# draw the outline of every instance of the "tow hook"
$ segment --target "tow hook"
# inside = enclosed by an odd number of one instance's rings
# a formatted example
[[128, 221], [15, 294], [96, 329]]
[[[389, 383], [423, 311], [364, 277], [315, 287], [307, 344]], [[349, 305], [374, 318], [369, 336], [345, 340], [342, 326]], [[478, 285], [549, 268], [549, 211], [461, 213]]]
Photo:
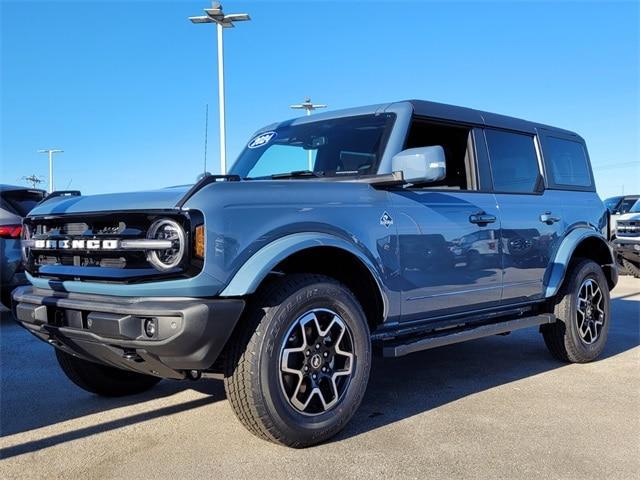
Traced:
[[122, 355], [125, 360], [132, 362], [140, 363], [144, 361], [135, 351], [124, 350], [126, 351]]
[[190, 370], [186, 372], [186, 376], [189, 380], [196, 381], [200, 379], [202, 375], [202, 372], [198, 370]]

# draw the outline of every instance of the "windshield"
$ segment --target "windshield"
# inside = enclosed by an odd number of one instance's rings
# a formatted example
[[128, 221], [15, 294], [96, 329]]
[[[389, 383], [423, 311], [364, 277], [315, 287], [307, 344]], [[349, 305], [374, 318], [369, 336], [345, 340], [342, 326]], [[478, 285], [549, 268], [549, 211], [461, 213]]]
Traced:
[[630, 209], [629, 212], [634, 213], [640, 213], [640, 200], [637, 200]]
[[634, 205], [636, 203], [637, 203], [638, 198], [631, 197], [627, 197], [623, 199], [623, 200], [620, 204], [618, 208], [617, 207], [618, 212], [623, 214], [629, 212]]
[[272, 131], [262, 132], [251, 139], [232, 168], [230, 173], [246, 178], [270, 178], [274, 175], [311, 172], [310, 176], [316, 175], [320, 176], [363, 175], [376, 173], [395, 115], [391, 114], [382, 114], [324, 120], [297, 125], [285, 124]]

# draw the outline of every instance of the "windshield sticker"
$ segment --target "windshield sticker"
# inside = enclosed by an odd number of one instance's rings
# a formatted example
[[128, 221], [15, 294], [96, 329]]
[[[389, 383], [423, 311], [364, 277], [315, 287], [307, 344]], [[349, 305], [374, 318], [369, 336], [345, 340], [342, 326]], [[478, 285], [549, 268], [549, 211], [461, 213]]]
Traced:
[[248, 148], [253, 149], [262, 147], [269, 143], [271, 140], [277, 136], [277, 132], [273, 131], [262, 133], [253, 138], [248, 144]]

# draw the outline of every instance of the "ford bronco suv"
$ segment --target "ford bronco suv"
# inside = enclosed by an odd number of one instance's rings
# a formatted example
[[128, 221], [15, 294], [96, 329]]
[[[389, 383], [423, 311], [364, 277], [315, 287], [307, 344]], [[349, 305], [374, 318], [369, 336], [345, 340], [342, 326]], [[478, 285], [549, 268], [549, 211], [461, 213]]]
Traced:
[[617, 282], [616, 263], [607, 240], [608, 215], [597, 193], [584, 140], [573, 132], [490, 113], [423, 101], [405, 101], [314, 115], [274, 124], [258, 131], [249, 141], [227, 176], [206, 176], [194, 185], [147, 192], [84, 196], [70, 194], [52, 195], [29, 214], [23, 228], [24, 266], [31, 284], [14, 290], [14, 316], [30, 332], [55, 347], [58, 362], [67, 376], [84, 390], [107, 396], [133, 394], [150, 388], [162, 378], [177, 379], [222, 375], [230, 405], [246, 428], [261, 438], [293, 447], [313, 446], [339, 432], [354, 414], [365, 393], [374, 352], [390, 357], [529, 327], [538, 327], [551, 353], [562, 362], [589, 362], [603, 351], [610, 326], [609, 291]]

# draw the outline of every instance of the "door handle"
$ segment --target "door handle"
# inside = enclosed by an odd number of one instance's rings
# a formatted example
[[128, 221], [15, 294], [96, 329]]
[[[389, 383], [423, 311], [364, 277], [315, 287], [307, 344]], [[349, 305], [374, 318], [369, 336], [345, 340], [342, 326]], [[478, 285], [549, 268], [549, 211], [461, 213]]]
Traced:
[[543, 214], [541, 214], [539, 218], [542, 223], [545, 223], [549, 225], [559, 222], [561, 220], [560, 217], [555, 216], [550, 212], [548, 211]]
[[479, 212], [469, 216], [469, 222], [483, 226], [496, 221], [496, 216], [488, 214], [484, 212]]

